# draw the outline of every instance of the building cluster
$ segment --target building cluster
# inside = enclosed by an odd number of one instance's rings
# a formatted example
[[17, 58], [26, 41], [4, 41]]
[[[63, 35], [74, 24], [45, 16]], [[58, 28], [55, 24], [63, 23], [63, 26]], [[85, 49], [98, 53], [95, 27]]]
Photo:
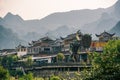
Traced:
[[[56, 55], [57, 57], [57, 53], [61, 53], [60, 52], [64, 54], [65, 55], [71, 55], [70, 46], [71, 43], [75, 40], [76, 40], [76, 33], [72, 34], [71, 34], [64, 38], [60, 37], [62, 38], [54, 40], [47, 36], [48, 37], [44, 37], [36, 41], [32, 41], [30, 44], [29, 42], [29, 46], [25, 46], [21, 45], [21, 44], [17, 46], [15, 50], [13, 50], [15, 54], [15, 51], [18, 56], [19, 57], [27, 55], [30, 55], [34, 57], [32, 59], [38, 60], [36, 59], [43, 60], [48, 60], [49, 64], [51, 61], [49, 60], [52, 60]], [[96, 38], [97, 36], [99, 40], [92, 40], [91, 45], [89, 49], [89, 51], [91, 51], [94, 52], [92, 51], [102, 52], [104, 47], [108, 41], [112, 39], [117, 39], [115, 38], [114, 37], [115, 34], [111, 34], [105, 31], [104, 32], [98, 35], [99, 34], [96, 34]], [[81, 50], [79, 57], [80, 55], [80, 61], [81, 59], [85, 61], [87, 60], [87, 54], [85, 50], [82, 52]], [[2, 53], [6, 53], [7, 55], [7, 50], [5, 51], [0, 50], [2, 51], [0, 51]], [[78, 33], [78, 36], [81, 36], [81, 33]]]

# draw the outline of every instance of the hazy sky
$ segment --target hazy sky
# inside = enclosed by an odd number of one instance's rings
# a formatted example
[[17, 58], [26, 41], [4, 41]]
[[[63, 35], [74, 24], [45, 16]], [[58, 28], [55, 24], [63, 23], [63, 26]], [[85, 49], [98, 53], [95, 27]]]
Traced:
[[40, 19], [48, 15], [49, 14], [56, 12], [63, 12], [73, 10], [85, 9], [88, 8], [86, 9], [90, 8], [88, 9], [104, 8], [108, 7], [114, 4], [117, 0], [0, 0], [0, 17], [4, 17], [8, 12], [12, 12], [13, 14], [17, 14], [21, 16], [22, 18], [26, 20], [27, 19]]

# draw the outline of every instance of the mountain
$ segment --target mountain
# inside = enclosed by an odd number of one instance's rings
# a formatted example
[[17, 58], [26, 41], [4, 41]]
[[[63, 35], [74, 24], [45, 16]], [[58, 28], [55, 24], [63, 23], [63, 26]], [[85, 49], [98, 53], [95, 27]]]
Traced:
[[37, 32], [41, 34], [43, 34], [50, 30], [52, 30], [57, 29], [57, 25], [58, 26], [66, 25], [71, 27], [72, 26], [76, 26], [76, 28], [81, 27], [79, 26], [83, 25], [87, 23], [90, 23], [94, 21], [95, 21], [101, 17], [101, 15], [104, 11], [104, 9], [100, 9], [92, 10], [87, 9], [83, 10], [76, 10], [67, 12], [55, 13], [51, 14], [40, 20], [23, 20], [20, 16], [16, 15], [11, 14], [13, 13], [9, 13], [2, 19], [4, 20], [0, 21], [0, 24], [6, 26], [8, 28], [10, 28], [15, 32], [21, 35], [21, 31], [23, 35], [24, 34], [27, 34], [27, 32]]
[[100, 33], [104, 31], [104, 30], [108, 31], [109, 30], [116, 24], [118, 20], [113, 17], [109, 14], [105, 12], [105, 14], [104, 12], [101, 16], [101, 18], [94, 22], [86, 24], [82, 27], [82, 31], [85, 32], [93, 34], [98, 33]]
[[104, 30], [108, 31], [112, 28], [114, 28], [112, 27], [116, 25], [116, 24], [120, 19], [120, 14], [119, 16], [120, 12], [120, 0], [118, 0], [114, 5], [110, 7], [105, 9], [105, 12], [102, 13], [101, 17], [97, 20], [91, 23], [86, 24], [82, 26], [82, 31], [93, 34], [98, 33], [100, 33], [104, 31]]
[[109, 31], [113, 33], [114, 33], [118, 36], [120, 37], [120, 21]]
[[0, 25], [0, 49], [11, 48], [15, 48], [18, 44], [22, 42], [23, 43], [25, 41], [20, 40], [17, 36], [17, 34], [13, 33], [11, 29], [8, 29]]
[[12, 13], [8, 13], [7, 15], [6, 13], [6, 16], [0, 20], [0, 25], [2, 25], [6, 27], [7, 28], [9, 28], [13, 30], [14, 32], [19, 33], [23, 32], [24, 28], [25, 28], [24, 25], [24, 20], [18, 15], [13, 15]]
[[[23, 20], [19, 15], [15, 15], [11, 13], [5, 14], [7, 15], [3, 18], [0, 18], [0, 25], [2, 25], [13, 30], [13, 32], [17, 33], [21, 38], [27, 41], [29, 40], [31, 34], [29, 33], [34, 33], [35, 37], [32, 38], [39, 37], [41, 37], [41, 35], [44, 35], [48, 33], [48, 31], [50, 31], [49, 34], [52, 35], [57, 33], [58, 34], [57, 36], [66, 35], [64, 34], [68, 35], [67, 34], [66, 30], [62, 35], [59, 30], [59, 27], [65, 25], [70, 28], [67, 30], [72, 29], [68, 32], [72, 31], [73, 28], [71, 27], [74, 27], [74, 29], [81, 29], [81, 31], [84, 31], [88, 33], [93, 33], [103, 32], [105, 30], [109, 30], [119, 21], [120, 13], [120, 0], [118, 0], [114, 5], [108, 8], [104, 9], [102, 8], [91, 10], [90, 9], [76, 10], [65, 12], [59, 12], [51, 14], [39, 20], [40, 19], [32, 20]], [[53, 33], [54, 32], [56, 33]], [[60, 35], [59, 34], [60, 32]]]
[[54, 39], [56, 38], [65, 37], [65, 36], [75, 32], [76, 30], [73, 28], [68, 27], [67, 25], [62, 25], [64, 26], [60, 26], [56, 29], [52, 31], [49, 31], [45, 34], [48, 36]]
[[28, 32], [26, 35], [22, 36], [22, 39], [28, 42], [29, 41], [35, 41], [43, 37], [45, 35], [41, 35], [36, 32]]
[[13, 25], [13, 22], [17, 21], [16, 22], [15, 24], [22, 22], [24, 20], [18, 15], [13, 15], [12, 13], [8, 12], [6, 16], [4, 18], [5, 21], [9, 23], [11, 22]]
[[[48, 31], [52, 31], [57, 29], [58, 27], [59, 29], [59, 26], [67, 25], [68, 26], [71, 28], [72, 27], [77, 28], [82, 27], [80, 26], [86, 24], [84, 23], [89, 23], [95, 21], [100, 18], [101, 14], [103, 13], [104, 9], [100, 9], [92, 10], [84, 9], [86, 10], [78, 10], [67, 12], [55, 13], [51, 14], [40, 20], [23, 20], [19, 15], [15, 15], [11, 13], [6, 14], [6, 16], [4, 18], [0, 19], [0, 25], [2, 25], [6, 27], [6, 28], [10, 28], [11, 29], [16, 33], [23, 39], [27, 41], [28, 41], [29, 38], [25, 37], [22, 36], [26, 36], [29, 33], [37, 33], [41, 35], [41, 34], [43, 35], [47, 33]], [[92, 17], [92, 21], [91, 19]], [[38, 35], [37, 37], [39, 37]]]
[[56, 24], [60, 26], [63, 25], [74, 26], [79, 27], [84, 24], [87, 23], [89, 23], [95, 21], [101, 17], [101, 15], [104, 11], [104, 9], [97, 9], [93, 10], [86, 9], [82, 10], [76, 10], [67, 12], [55, 13], [51, 14], [44, 18], [40, 20], [40, 22], [46, 24], [47, 21], [47, 24]]
[[113, 13], [116, 18], [120, 20], [120, 0], [118, 0], [116, 4], [114, 5], [114, 9]]

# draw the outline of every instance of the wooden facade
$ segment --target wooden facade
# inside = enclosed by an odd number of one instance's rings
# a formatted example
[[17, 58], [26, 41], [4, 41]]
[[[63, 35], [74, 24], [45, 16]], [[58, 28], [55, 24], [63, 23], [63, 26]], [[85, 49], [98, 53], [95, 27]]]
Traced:
[[47, 53], [56, 53], [61, 52], [61, 42], [58, 40], [53, 40], [48, 37], [44, 37], [44, 38], [39, 39], [41, 40], [36, 41], [32, 41], [28, 49], [29, 49], [28, 52], [30, 54], [34, 54]]

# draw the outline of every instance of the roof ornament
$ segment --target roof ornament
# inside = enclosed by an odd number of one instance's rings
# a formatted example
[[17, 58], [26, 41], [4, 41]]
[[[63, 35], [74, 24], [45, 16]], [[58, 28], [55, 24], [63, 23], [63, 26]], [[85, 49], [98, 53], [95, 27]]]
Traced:
[[81, 40], [80, 36], [82, 35], [81, 31], [79, 29], [76, 33], [76, 38], [79, 42]]

